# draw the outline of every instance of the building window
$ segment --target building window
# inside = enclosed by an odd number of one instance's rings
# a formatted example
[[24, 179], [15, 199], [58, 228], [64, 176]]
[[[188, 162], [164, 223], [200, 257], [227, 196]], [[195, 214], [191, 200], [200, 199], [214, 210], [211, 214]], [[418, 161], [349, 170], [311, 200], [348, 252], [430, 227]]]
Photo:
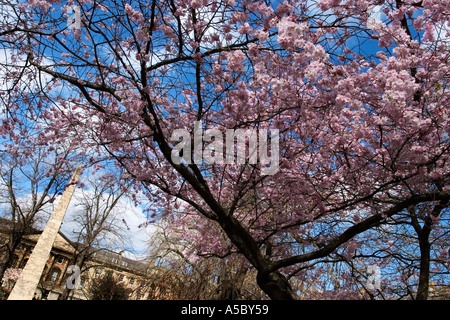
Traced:
[[100, 277], [100, 275], [101, 275], [103, 270], [100, 268], [96, 268], [95, 271], [95, 277]]
[[120, 274], [122, 275], [119, 275], [119, 281], [123, 281], [124, 279], [124, 275]]
[[28, 262], [28, 258], [24, 259], [20, 265], [20, 268], [24, 268], [27, 262]]
[[60, 273], [60, 270], [56, 268], [55, 268], [53, 269], [52, 270], [50, 280], [50, 281], [55, 282], [57, 280]]
[[134, 284], [135, 280], [136, 279], [132, 278], [129, 280], [129, 284], [132, 285]]
[[64, 259], [64, 257], [62, 256], [58, 256], [57, 261], [58, 265], [59, 264], [63, 263]]

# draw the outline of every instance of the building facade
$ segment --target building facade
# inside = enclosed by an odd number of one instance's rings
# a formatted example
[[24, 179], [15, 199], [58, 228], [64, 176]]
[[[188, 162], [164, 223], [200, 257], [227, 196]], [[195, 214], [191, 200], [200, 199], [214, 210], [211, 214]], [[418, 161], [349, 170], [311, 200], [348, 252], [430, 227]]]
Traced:
[[[72, 288], [67, 299], [76, 300], [90, 300], [90, 289], [96, 279], [102, 277], [108, 273], [112, 273], [117, 282], [130, 290], [131, 295], [127, 298], [133, 300], [156, 299], [171, 299], [169, 294], [156, 280], [159, 272], [157, 267], [127, 258], [119, 253], [104, 249], [89, 249], [88, 258], [80, 270], [71, 267], [80, 244], [70, 240], [60, 231], [57, 236], [35, 293], [35, 299], [42, 299], [55, 300], [59, 299], [67, 287]], [[19, 270], [24, 268], [42, 231], [35, 230], [23, 236], [21, 242], [15, 250], [10, 268]], [[7, 242], [7, 234], [0, 232], [0, 242]], [[11, 283], [3, 283], [2, 286], [11, 286]]]

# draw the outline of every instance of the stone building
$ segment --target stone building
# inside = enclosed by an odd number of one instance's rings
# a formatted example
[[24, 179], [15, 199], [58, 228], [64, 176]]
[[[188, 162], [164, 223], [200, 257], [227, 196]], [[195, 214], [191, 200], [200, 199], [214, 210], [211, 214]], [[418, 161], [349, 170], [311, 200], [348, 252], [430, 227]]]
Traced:
[[[104, 275], [110, 271], [118, 282], [131, 289], [130, 300], [152, 299], [171, 299], [157, 280], [159, 271], [157, 267], [127, 258], [123, 254], [104, 249], [90, 249], [87, 260], [80, 273], [80, 289], [75, 289], [70, 292], [69, 299], [78, 300], [90, 300], [89, 289], [92, 284], [93, 280]], [[69, 268], [80, 244], [72, 241], [59, 231], [35, 293], [35, 299], [42, 299], [55, 300], [60, 297], [70, 280], [76, 276]], [[41, 231], [33, 230], [22, 237], [22, 241], [15, 251], [13, 261], [10, 267], [21, 269], [25, 266], [32, 251], [39, 238]], [[0, 229], [0, 244], [6, 242], [7, 234]], [[1, 219], [0, 224], [5, 223], [5, 219]]]

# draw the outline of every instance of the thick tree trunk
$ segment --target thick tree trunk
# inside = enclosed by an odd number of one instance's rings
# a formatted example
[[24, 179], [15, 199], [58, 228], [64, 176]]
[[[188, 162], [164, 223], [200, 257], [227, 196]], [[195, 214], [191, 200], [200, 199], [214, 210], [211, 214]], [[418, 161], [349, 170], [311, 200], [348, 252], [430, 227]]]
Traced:
[[418, 235], [419, 240], [420, 256], [420, 267], [419, 282], [417, 291], [416, 300], [427, 300], [429, 295], [429, 288], [430, 266], [430, 256], [431, 246], [429, 241], [429, 237], [433, 226], [433, 218], [438, 217], [441, 212], [449, 203], [448, 199], [442, 199], [439, 204], [435, 206], [429, 215], [424, 217], [424, 224], [422, 228], [420, 226], [415, 215], [415, 209], [413, 206], [408, 209], [411, 214], [412, 222], [415, 229]]
[[269, 266], [269, 260], [261, 252], [256, 243], [247, 230], [245, 230], [242, 226], [233, 216], [223, 215], [219, 221], [220, 225], [227, 234], [230, 239], [242, 253], [252, 264], [258, 272], [257, 278], [257, 282], [261, 289], [273, 300], [296, 300], [296, 295], [288, 281], [282, 274], [277, 271], [271, 272], [266, 272]]
[[273, 300], [295, 300], [297, 296], [293, 291], [291, 286], [286, 278], [281, 273], [277, 272], [273, 272], [268, 274], [266, 273], [258, 273], [257, 280], [258, 284], [263, 291]]
[[420, 271], [418, 288], [417, 293], [416, 300], [427, 300], [429, 291], [430, 259], [430, 244], [428, 238], [430, 232], [426, 230], [422, 230], [421, 234], [419, 236], [419, 241], [421, 258], [420, 263]]

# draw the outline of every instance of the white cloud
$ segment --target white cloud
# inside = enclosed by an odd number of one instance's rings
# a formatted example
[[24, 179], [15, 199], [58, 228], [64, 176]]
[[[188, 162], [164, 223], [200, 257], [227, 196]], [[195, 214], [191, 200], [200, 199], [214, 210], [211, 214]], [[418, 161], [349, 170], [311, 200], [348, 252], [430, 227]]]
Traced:
[[[118, 238], [115, 234], [107, 233], [103, 234], [99, 240], [99, 246], [118, 252], [124, 250], [124, 255], [130, 258], [136, 259], [140, 259], [144, 258], [147, 250], [147, 244], [150, 238], [155, 231], [153, 226], [142, 227], [147, 221], [147, 217], [141, 208], [135, 206], [130, 198], [123, 196], [118, 202], [112, 213], [113, 223], [120, 231], [122, 238]], [[60, 231], [72, 240], [77, 241], [77, 232], [79, 232], [81, 227], [76, 221], [77, 215], [80, 209], [80, 205], [85, 202], [85, 197], [94, 196], [93, 190], [83, 190], [77, 188], [72, 198]], [[108, 195], [104, 195], [105, 199]], [[59, 199], [54, 202], [56, 204]]]

